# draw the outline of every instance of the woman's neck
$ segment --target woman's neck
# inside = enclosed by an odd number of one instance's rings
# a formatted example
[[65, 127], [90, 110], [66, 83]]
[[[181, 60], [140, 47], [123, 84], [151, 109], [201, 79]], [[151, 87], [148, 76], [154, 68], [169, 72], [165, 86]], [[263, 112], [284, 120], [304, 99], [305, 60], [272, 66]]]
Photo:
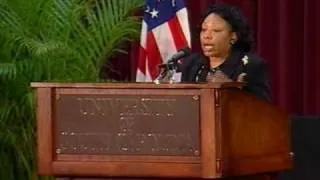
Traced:
[[209, 58], [210, 62], [210, 68], [215, 68], [219, 66], [224, 63], [227, 58], [227, 56], [223, 57], [211, 57]]

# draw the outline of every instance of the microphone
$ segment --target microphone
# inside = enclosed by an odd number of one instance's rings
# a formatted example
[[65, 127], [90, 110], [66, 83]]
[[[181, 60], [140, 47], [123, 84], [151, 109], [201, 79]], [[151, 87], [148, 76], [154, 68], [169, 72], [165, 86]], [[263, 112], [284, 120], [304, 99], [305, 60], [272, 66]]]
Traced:
[[167, 63], [163, 64], [160, 64], [159, 66], [160, 68], [167, 67], [176, 66], [176, 65], [180, 59], [181, 59], [189, 55], [190, 55], [191, 51], [190, 48], [187, 47], [187, 48], [180, 49], [178, 52], [173, 55], [168, 59]]

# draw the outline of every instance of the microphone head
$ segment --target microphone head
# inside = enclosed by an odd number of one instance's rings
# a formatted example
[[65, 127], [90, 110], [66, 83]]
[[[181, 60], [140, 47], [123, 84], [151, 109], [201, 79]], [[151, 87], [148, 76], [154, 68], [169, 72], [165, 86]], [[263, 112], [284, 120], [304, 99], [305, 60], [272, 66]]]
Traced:
[[178, 54], [181, 53], [183, 53], [184, 56], [186, 56], [190, 54], [191, 53], [191, 49], [188, 47], [183, 48], [178, 50]]
[[191, 49], [187, 47], [179, 50], [178, 51], [178, 52], [172, 56], [170, 60], [168, 61], [178, 61], [180, 59], [190, 55], [191, 53]]
[[190, 55], [191, 53], [191, 49], [188, 47], [184, 47], [186, 48], [180, 49], [179, 48], [178, 52], [171, 56], [171, 58], [166, 62], [168, 63], [160, 64], [157, 66], [160, 68], [170, 68], [168, 69], [172, 68], [178, 64], [182, 63], [181, 62], [180, 60], [183, 58], [184, 58]]
[[191, 50], [189, 47], [186, 47], [181, 49], [178, 51], [182, 51], [187, 54], [190, 54]]

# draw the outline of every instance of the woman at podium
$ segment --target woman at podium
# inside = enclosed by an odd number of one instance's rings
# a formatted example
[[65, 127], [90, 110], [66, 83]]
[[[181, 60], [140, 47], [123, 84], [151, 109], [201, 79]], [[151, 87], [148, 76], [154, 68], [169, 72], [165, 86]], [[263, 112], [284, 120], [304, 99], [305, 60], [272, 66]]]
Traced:
[[179, 65], [178, 70], [182, 72], [181, 82], [227, 82], [236, 81], [245, 82], [245, 85], [243, 89], [253, 94], [262, 99], [270, 101], [270, 90], [264, 61], [262, 59], [251, 52], [253, 40], [249, 25], [240, 10], [231, 6], [219, 4], [214, 4], [206, 11], [201, 20], [201, 29], [199, 33], [202, 53], [193, 53], [188, 57]]

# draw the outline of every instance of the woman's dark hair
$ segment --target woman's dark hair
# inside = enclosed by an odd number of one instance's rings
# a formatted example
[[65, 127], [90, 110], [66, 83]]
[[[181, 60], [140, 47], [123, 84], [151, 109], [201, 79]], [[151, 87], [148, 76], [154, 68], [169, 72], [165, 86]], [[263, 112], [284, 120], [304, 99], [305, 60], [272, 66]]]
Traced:
[[237, 42], [232, 47], [243, 52], [247, 52], [251, 51], [253, 43], [253, 40], [250, 27], [246, 19], [242, 13], [238, 8], [224, 4], [212, 4], [208, 9], [202, 16], [201, 20], [201, 24], [202, 24], [206, 17], [213, 13], [220, 16], [222, 18], [229, 24], [233, 32], [236, 32], [237, 36]]

